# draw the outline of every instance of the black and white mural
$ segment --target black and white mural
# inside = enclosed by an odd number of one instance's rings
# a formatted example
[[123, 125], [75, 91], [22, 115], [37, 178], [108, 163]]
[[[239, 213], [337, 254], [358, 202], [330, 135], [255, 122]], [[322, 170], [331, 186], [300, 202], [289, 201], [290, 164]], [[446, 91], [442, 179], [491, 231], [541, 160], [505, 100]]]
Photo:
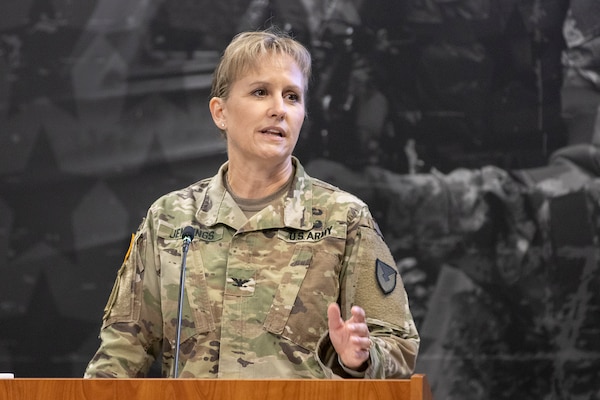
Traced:
[[310, 173], [356, 193], [370, 205], [401, 269], [422, 343], [417, 372], [427, 374], [436, 399], [592, 399], [600, 397], [600, 248], [600, 155], [596, 147], [600, 144], [600, 3], [594, 0], [229, 0], [218, 2], [203, 0], [2, 0], [0, 12], [0, 372], [13, 372], [18, 377], [80, 377], [97, 347], [102, 312], [130, 239], [151, 202], [162, 194], [211, 175], [225, 159], [225, 144], [211, 122], [207, 106], [212, 70], [229, 39], [238, 31], [275, 25], [290, 31], [310, 49], [315, 59], [308, 118], [296, 151]]

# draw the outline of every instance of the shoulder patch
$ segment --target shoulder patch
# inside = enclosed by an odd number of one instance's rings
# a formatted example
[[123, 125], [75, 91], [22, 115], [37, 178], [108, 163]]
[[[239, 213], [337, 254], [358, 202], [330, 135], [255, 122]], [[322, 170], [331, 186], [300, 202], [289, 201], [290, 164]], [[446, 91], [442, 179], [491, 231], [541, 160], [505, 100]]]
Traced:
[[379, 259], [376, 259], [375, 265], [376, 277], [377, 282], [380, 288], [384, 294], [388, 294], [394, 291], [397, 281], [397, 271], [392, 267]]

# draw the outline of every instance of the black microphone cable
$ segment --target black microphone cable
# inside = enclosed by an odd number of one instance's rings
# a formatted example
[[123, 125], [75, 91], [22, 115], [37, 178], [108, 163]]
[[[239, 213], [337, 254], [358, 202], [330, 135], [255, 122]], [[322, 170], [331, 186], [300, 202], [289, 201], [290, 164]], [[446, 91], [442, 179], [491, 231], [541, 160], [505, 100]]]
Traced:
[[183, 230], [182, 235], [183, 244], [182, 249], [182, 257], [180, 277], [180, 291], [178, 303], [177, 325], [176, 332], [175, 353], [173, 371], [172, 377], [176, 378], [178, 377], [180, 345], [181, 330], [182, 326], [183, 303], [185, 288], [185, 283], [186, 261], [189, 246], [195, 236], [195, 232], [194, 228], [190, 226], [186, 226]]

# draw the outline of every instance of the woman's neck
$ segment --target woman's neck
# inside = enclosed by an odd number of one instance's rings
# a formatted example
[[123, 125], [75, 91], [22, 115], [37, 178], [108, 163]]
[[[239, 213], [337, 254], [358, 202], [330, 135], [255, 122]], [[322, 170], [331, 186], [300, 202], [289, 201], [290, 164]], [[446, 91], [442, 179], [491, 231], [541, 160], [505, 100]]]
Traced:
[[248, 199], [258, 199], [266, 197], [274, 193], [289, 181], [293, 173], [293, 166], [290, 158], [287, 163], [274, 166], [270, 169], [266, 168], [246, 165], [238, 165], [230, 160], [224, 179], [226, 179], [229, 189], [238, 197]]

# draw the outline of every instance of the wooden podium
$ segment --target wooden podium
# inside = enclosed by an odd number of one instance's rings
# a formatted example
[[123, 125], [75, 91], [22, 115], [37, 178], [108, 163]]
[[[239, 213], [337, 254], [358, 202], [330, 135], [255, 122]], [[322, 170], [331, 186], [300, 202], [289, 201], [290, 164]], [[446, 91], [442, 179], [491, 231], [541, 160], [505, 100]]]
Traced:
[[224, 380], [188, 379], [78, 379], [74, 378], [60, 379], [30, 378], [4, 379], [0, 380], [0, 399], [5, 400], [162, 400], [310, 400], [432, 400], [432, 395], [425, 374], [415, 374], [410, 379], [394, 380]]

